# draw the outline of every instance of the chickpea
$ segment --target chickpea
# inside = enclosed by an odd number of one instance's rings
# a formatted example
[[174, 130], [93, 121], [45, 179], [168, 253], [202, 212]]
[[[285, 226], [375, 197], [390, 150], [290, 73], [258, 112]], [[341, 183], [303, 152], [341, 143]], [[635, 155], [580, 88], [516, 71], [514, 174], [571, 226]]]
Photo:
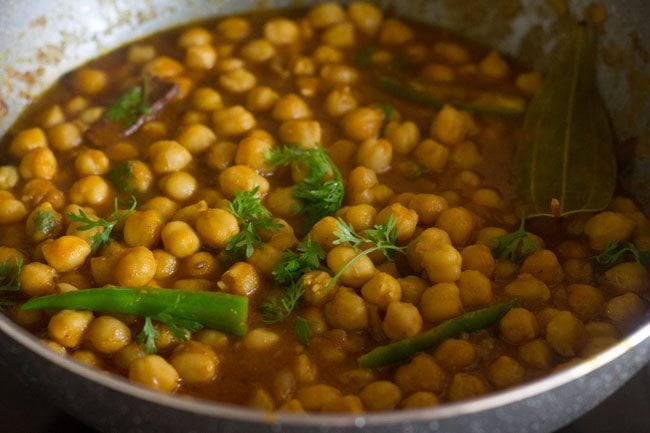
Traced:
[[409, 209], [399, 203], [395, 203], [381, 210], [377, 215], [376, 220], [376, 224], [387, 224], [392, 215], [395, 222], [395, 226], [397, 230], [397, 236], [396, 240], [398, 244], [405, 244], [411, 240], [415, 232], [418, 220], [418, 214], [413, 210]]
[[486, 276], [479, 272], [474, 270], [467, 270], [462, 271], [456, 283], [458, 285], [462, 302], [464, 306], [470, 308], [487, 306], [491, 303], [493, 298], [492, 285], [490, 281]]
[[646, 292], [650, 286], [650, 275], [646, 269], [642, 264], [635, 262], [620, 263], [606, 271], [604, 275], [605, 283], [610, 287], [619, 292], [633, 292], [639, 294]]
[[332, 2], [323, 3], [315, 5], [307, 14], [307, 18], [312, 26], [317, 29], [325, 28], [345, 20], [345, 13], [341, 6]]
[[440, 322], [457, 316], [461, 314], [463, 308], [459, 289], [457, 285], [453, 283], [440, 283], [428, 288], [423, 292], [419, 307], [423, 317], [430, 322]]
[[441, 366], [450, 371], [457, 371], [462, 370], [471, 366], [475, 363], [477, 356], [474, 346], [468, 341], [457, 339], [450, 339], [443, 342], [435, 349], [434, 354], [435, 359]]
[[220, 141], [210, 147], [207, 153], [205, 160], [206, 163], [210, 168], [221, 171], [233, 164], [238, 147], [238, 145], [232, 142], [226, 141]]
[[287, 94], [287, 95], [280, 97], [276, 102], [273, 108], [272, 116], [275, 120], [282, 121], [286, 121], [296, 119], [308, 119], [312, 114], [310, 109], [306, 102], [299, 96], [294, 94]]
[[176, 141], [168, 140], [161, 140], [150, 145], [148, 151], [153, 172], [157, 174], [163, 174], [170, 173], [182, 170], [192, 161], [192, 155], [188, 150]]
[[251, 168], [245, 165], [237, 165], [227, 168], [220, 173], [219, 178], [219, 184], [224, 195], [230, 199], [233, 199], [237, 191], [251, 191], [258, 187], [258, 194], [263, 195], [269, 191], [270, 186], [268, 181], [262, 176], [258, 174]]
[[454, 245], [463, 245], [468, 242], [476, 225], [476, 221], [474, 215], [469, 211], [462, 207], [453, 207], [442, 211], [436, 221], [436, 227], [446, 231]]
[[462, 64], [466, 63], [470, 61], [470, 56], [467, 50], [461, 46], [455, 43], [451, 42], [437, 42], [433, 48], [433, 52], [437, 55], [441, 57], [445, 60], [451, 63], [458, 64]]
[[165, 56], [159, 56], [145, 63], [142, 68], [142, 73], [147, 74], [161, 78], [170, 78], [179, 76], [184, 72], [184, 68], [182, 64], [171, 57]]
[[176, 257], [181, 258], [189, 256], [199, 250], [201, 246], [201, 241], [195, 232], [187, 223], [180, 221], [172, 221], [165, 225], [161, 232], [161, 238], [164, 246], [167, 251]]
[[383, 19], [383, 15], [382, 11], [372, 4], [365, 2], [353, 2], [348, 7], [348, 17], [360, 31], [367, 35], [373, 36], [378, 31]]
[[216, 136], [212, 130], [204, 125], [200, 124], [190, 124], [182, 128], [177, 137], [177, 142], [188, 150], [191, 154], [197, 154], [206, 150], [216, 142]]
[[301, 388], [297, 390], [296, 397], [306, 411], [319, 411], [329, 404], [342, 397], [341, 393], [338, 389], [327, 385], [319, 384], [317, 385], [313, 385]]
[[327, 114], [333, 117], [339, 117], [357, 108], [357, 103], [348, 86], [343, 86], [343, 87], [332, 90], [325, 98], [323, 106]]
[[585, 324], [585, 327], [590, 337], [606, 337], [616, 339], [620, 339], [620, 334], [616, 326], [610, 323], [606, 322], [592, 321]]
[[221, 279], [225, 291], [239, 295], [246, 296], [250, 296], [256, 292], [261, 286], [261, 277], [255, 268], [250, 264], [243, 262], [238, 262], [231, 266], [223, 275]]
[[374, 226], [377, 213], [376, 209], [372, 206], [367, 204], [358, 204], [360, 205], [346, 206], [338, 211], [337, 216], [343, 219], [347, 223], [351, 225], [357, 232], [361, 232]]
[[569, 357], [574, 356], [580, 351], [586, 342], [588, 336], [584, 324], [570, 312], [563, 311], [555, 315], [546, 326], [546, 340], [555, 351], [560, 355]]
[[93, 149], [88, 149], [80, 152], [74, 162], [75, 170], [78, 176], [99, 175], [107, 174], [109, 167], [109, 160], [105, 153], [99, 150]]
[[553, 252], [549, 250], [538, 250], [526, 258], [520, 269], [520, 273], [529, 273], [549, 285], [558, 283], [562, 281], [564, 277], [562, 268]]
[[630, 218], [623, 214], [609, 211], [604, 211], [590, 218], [584, 227], [584, 234], [588, 237], [591, 248], [597, 251], [602, 251], [611, 241], [626, 241], [630, 239], [636, 227], [636, 223]]
[[351, 263], [341, 275], [339, 281], [343, 284], [355, 288], [360, 287], [372, 278], [376, 271], [374, 264], [368, 256], [361, 256], [353, 262], [349, 262], [359, 253], [354, 248], [343, 246], [336, 246], [329, 251], [326, 259], [328, 267], [336, 274], [346, 267], [350, 263]]
[[42, 249], [43, 255], [48, 264], [58, 272], [65, 272], [77, 269], [82, 266], [86, 259], [91, 253], [90, 247], [86, 241], [76, 236], [63, 236], [43, 245]]
[[324, 31], [321, 35], [322, 42], [336, 48], [348, 48], [353, 47], [356, 43], [355, 29], [353, 24], [348, 22], [342, 22], [332, 26]]
[[359, 395], [365, 407], [369, 410], [391, 410], [395, 408], [402, 398], [402, 392], [398, 386], [389, 381], [377, 381], [369, 384], [360, 391]]
[[343, 117], [341, 121], [341, 127], [345, 135], [350, 139], [358, 142], [362, 142], [371, 138], [377, 137], [383, 122], [383, 114], [380, 109], [365, 107], [349, 110]]
[[156, 270], [156, 262], [153, 253], [147, 248], [143, 246], [139, 246], [133, 248], [121, 256], [116, 265], [114, 271], [114, 277], [117, 285], [129, 287], [138, 287], [145, 286], [154, 277]]
[[216, 30], [219, 35], [230, 41], [239, 41], [248, 37], [251, 31], [251, 25], [245, 18], [237, 17], [231, 17], [224, 19], [217, 24]]
[[420, 354], [413, 357], [410, 362], [399, 367], [394, 376], [394, 381], [406, 396], [420, 391], [432, 392], [437, 394], [442, 392], [445, 388], [447, 381], [447, 375], [435, 360], [433, 356], [426, 354]]
[[73, 78], [74, 84], [78, 91], [87, 95], [94, 95], [103, 92], [107, 86], [108, 82], [108, 74], [101, 70], [87, 67], [79, 70], [75, 73]]
[[138, 343], [133, 342], [128, 344], [114, 354], [114, 358], [113, 359], [117, 367], [124, 371], [128, 371], [131, 363], [137, 359], [143, 358], [147, 355], [142, 345]]
[[280, 261], [282, 257], [282, 251], [268, 244], [264, 244], [263, 247], [255, 249], [253, 255], [248, 258], [248, 262], [254, 266], [260, 273], [266, 276], [271, 276], [274, 269]]
[[43, 263], [35, 262], [24, 265], [21, 272], [18, 277], [21, 292], [30, 297], [42, 296], [48, 294], [54, 293], [56, 289], [55, 280], [57, 275], [55, 270], [51, 267]]
[[638, 323], [646, 312], [645, 302], [636, 293], [627, 293], [622, 295], [612, 298], [605, 304], [605, 316], [609, 319], [620, 329], [624, 330], [630, 328]]
[[592, 319], [600, 315], [604, 308], [605, 304], [605, 299], [601, 290], [592, 286], [584, 284], [573, 284], [567, 287], [567, 292], [568, 296], [567, 301], [569, 309], [573, 312], [580, 318], [584, 320]]
[[62, 346], [69, 348], [74, 348], [79, 346], [88, 327], [93, 318], [93, 314], [87, 311], [61, 310], [53, 316], [51, 318], [48, 325], [48, 334], [51, 339]]
[[455, 374], [450, 381], [446, 394], [449, 401], [456, 401], [469, 399], [478, 397], [488, 392], [488, 387], [482, 378], [472, 374], [460, 372]]
[[[408, 121], [405, 122], [389, 121], [384, 130], [384, 136], [392, 145], [395, 152], [402, 154], [408, 154], [417, 146], [420, 141], [420, 133], [419, 129], [415, 123]], [[427, 158], [418, 157], [418, 160], [422, 161]]]
[[170, 363], [178, 373], [184, 383], [202, 383], [210, 381], [217, 375], [219, 364], [219, 359], [214, 351], [208, 346], [198, 342], [190, 341], [180, 345], [175, 349], [170, 358]]
[[486, 245], [477, 243], [466, 247], [461, 250], [462, 262], [462, 269], [467, 270], [478, 271], [486, 277], [491, 278], [495, 269], [495, 262], [490, 249]]
[[434, 118], [431, 125], [430, 132], [431, 136], [437, 139], [444, 144], [449, 145], [454, 145], [463, 141], [468, 133], [468, 128], [469, 124], [463, 113], [449, 105], [445, 105]]
[[178, 266], [178, 259], [174, 256], [163, 250], [158, 249], [153, 251], [154, 257], [157, 263], [156, 272], [154, 276], [154, 280], [163, 280], [172, 276], [176, 273]]
[[18, 171], [15, 166], [4, 165], [6, 166], [0, 166], [0, 190], [8, 190], [16, 186], [18, 182], [19, 178]]
[[207, 29], [200, 27], [193, 27], [184, 31], [180, 36], [177, 43], [180, 47], [185, 48], [195, 46], [199, 46], [211, 43], [213, 38], [211, 33]]
[[0, 198], [0, 225], [11, 224], [19, 222], [23, 220], [27, 214], [27, 210], [25, 206], [22, 201], [12, 198]]
[[453, 82], [456, 77], [453, 69], [446, 65], [438, 63], [427, 63], [420, 72], [420, 75], [424, 80], [433, 82], [446, 83]]
[[241, 68], [223, 73], [219, 78], [219, 82], [222, 87], [228, 91], [236, 94], [245, 92], [253, 88], [256, 84], [257, 79], [252, 73], [245, 69]]
[[478, 68], [479, 72], [488, 78], [498, 80], [506, 77], [509, 73], [509, 69], [508, 65], [496, 51], [492, 51], [479, 63]]
[[243, 107], [239, 105], [229, 107], [214, 111], [212, 119], [215, 129], [218, 135], [225, 136], [236, 136], [245, 133], [255, 127], [256, 123], [254, 116]]
[[252, 63], [263, 63], [273, 58], [276, 54], [276, 50], [273, 44], [269, 40], [261, 38], [262, 39], [255, 39], [248, 42], [242, 47], [241, 54], [244, 59]]
[[277, 18], [267, 21], [264, 27], [264, 35], [269, 41], [276, 45], [287, 45], [295, 43], [298, 39], [300, 35], [300, 30], [297, 24], [293, 21], [283, 18]]
[[126, 217], [123, 232], [125, 242], [128, 246], [133, 247], [141, 246], [149, 248], [156, 244], [160, 238], [161, 231], [164, 225], [164, 220], [161, 215], [157, 210], [149, 209], [151, 210], [139, 211], [133, 212]]
[[524, 380], [525, 371], [522, 365], [514, 359], [505, 355], [499, 357], [488, 367], [487, 374], [489, 382], [497, 389], [502, 389], [514, 386], [520, 383]]
[[[410, 243], [407, 250], [407, 256], [410, 266], [417, 272], [421, 272], [424, 268], [423, 264], [425, 256], [437, 250], [443, 245], [450, 245], [451, 243], [449, 236], [446, 231], [436, 228], [428, 228], [423, 231], [412, 241]], [[454, 279], [457, 279], [457, 275]]]
[[426, 281], [421, 278], [414, 275], [410, 275], [403, 278], [398, 279], [402, 292], [402, 301], [407, 302], [413, 304], [419, 304], [422, 294], [428, 285]]
[[411, 337], [416, 335], [421, 331], [423, 322], [421, 314], [415, 305], [405, 302], [391, 302], [386, 309], [386, 314], [383, 321], [382, 328], [387, 337], [393, 340], [398, 340]]
[[455, 281], [460, 277], [462, 258], [459, 252], [452, 246], [448, 244], [444, 244], [432, 249], [424, 254], [422, 260], [422, 266], [429, 278], [433, 282], [448, 282]]
[[164, 392], [172, 392], [177, 388], [179, 380], [179, 376], [174, 367], [163, 358], [157, 355], [147, 355], [147, 356], [134, 360], [129, 367], [129, 379], [132, 381], [156, 390]]
[[209, 209], [200, 213], [196, 221], [196, 229], [201, 239], [204, 244], [214, 248], [225, 248], [226, 242], [229, 238], [235, 235], [239, 232], [238, 220], [229, 212], [219, 209]]
[[280, 341], [280, 337], [277, 333], [265, 328], [257, 328], [247, 333], [243, 340], [244, 346], [250, 350], [259, 351], [266, 351], [272, 348]]
[[23, 179], [41, 178], [46, 179], [52, 179], [56, 174], [58, 166], [56, 158], [52, 151], [49, 149], [44, 147], [40, 147], [31, 150], [24, 154], [19, 166], [19, 173]]
[[416, 144], [415, 150], [414, 154], [418, 162], [431, 171], [440, 173], [446, 168], [449, 155], [449, 149], [434, 140], [428, 139]]
[[539, 335], [540, 327], [538, 322], [534, 314], [528, 310], [523, 308], [513, 308], [500, 320], [499, 325], [500, 333], [503, 339], [512, 344], [517, 345], [533, 340]]
[[332, 327], [352, 331], [362, 330], [368, 327], [369, 320], [368, 315], [368, 309], [363, 299], [351, 290], [344, 290], [340, 289], [333, 300], [325, 305], [325, 315], [328, 322]]
[[381, 309], [386, 309], [391, 303], [399, 301], [401, 298], [401, 287], [397, 279], [384, 272], [378, 272], [373, 275], [371, 279], [364, 284], [361, 288], [361, 293], [364, 299], [368, 302], [376, 305]]
[[127, 325], [115, 318], [110, 316], [101, 316], [91, 321], [85, 334], [85, 338], [89, 341], [93, 348], [99, 352], [105, 354], [114, 354], [132, 342], [131, 332]]
[[504, 294], [511, 297], [516, 297], [525, 301], [533, 302], [546, 301], [550, 299], [551, 295], [549, 288], [544, 282], [528, 274], [521, 274], [518, 278], [505, 286], [503, 290]]
[[10, 154], [15, 157], [21, 158], [28, 152], [37, 148], [46, 148], [48, 144], [47, 138], [44, 132], [41, 128], [31, 128], [22, 130], [15, 136], [10, 145], [9, 150]]
[[378, 173], [383, 173], [390, 169], [392, 161], [393, 152], [392, 147], [389, 141], [382, 139], [372, 138], [365, 140], [359, 145], [357, 153], [357, 163], [367, 167]]
[[299, 119], [297, 120], [290, 120], [281, 124], [279, 130], [279, 136], [281, 141], [285, 143], [291, 143], [302, 149], [308, 149], [317, 147], [321, 141], [321, 124], [317, 121]]
[[95, 175], [90, 175], [82, 178], [75, 182], [70, 188], [68, 195], [71, 202], [82, 205], [98, 206], [108, 201], [112, 193], [111, 187], [109, 185], [102, 177]]
[[399, 19], [390, 18], [383, 21], [379, 30], [379, 42], [383, 45], [391, 46], [404, 44], [414, 38], [413, 30]]
[[418, 391], [403, 399], [400, 405], [403, 409], [421, 408], [435, 406], [439, 404], [439, 399], [435, 394], [428, 392]]
[[178, 209], [178, 205], [173, 201], [166, 197], [161, 196], [157, 196], [145, 202], [141, 208], [143, 211], [150, 210], [155, 210], [159, 212], [162, 217], [164, 221], [169, 221], [174, 215]]
[[184, 61], [185, 65], [190, 68], [208, 70], [213, 68], [217, 61], [218, 54], [214, 47], [208, 44], [204, 44], [200, 45], [194, 45], [187, 47]]
[[547, 370], [551, 368], [553, 364], [553, 359], [554, 357], [553, 350], [544, 339], [535, 339], [519, 346], [518, 351], [519, 357], [527, 364], [539, 370]]
[[309, 235], [314, 242], [316, 242], [327, 252], [331, 251], [334, 246], [333, 242], [337, 239], [333, 232], [337, 229], [337, 219], [332, 217], [327, 216], [315, 223], [310, 232]]

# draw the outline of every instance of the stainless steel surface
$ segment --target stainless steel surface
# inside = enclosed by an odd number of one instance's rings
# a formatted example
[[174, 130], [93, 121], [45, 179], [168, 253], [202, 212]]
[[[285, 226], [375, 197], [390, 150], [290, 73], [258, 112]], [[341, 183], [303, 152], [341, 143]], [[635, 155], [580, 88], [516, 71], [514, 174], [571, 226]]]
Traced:
[[[615, 346], [585, 363], [542, 380], [508, 391], [467, 402], [420, 410], [364, 415], [315, 415], [269, 414], [247, 409], [158, 394], [135, 386], [120, 378], [92, 370], [51, 352], [4, 317], [0, 317], [0, 364], [53, 397], [62, 407], [85, 422], [108, 432], [175, 432], [179, 431], [262, 432], [351, 431], [361, 429], [376, 432], [453, 432], [547, 432], [558, 428], [595, 406], [650, 360], [650, 322]], [[295, 1], [265, 1], [167, 0], [132, 2], [125, 0], [53, 0], [4, 0], [0, 17], [0, 134], [4, 133], [25, 105], [63, 73], [90, 58], [124, 42], [169, 26], [215, 15], [261, 7], [297, 5]], [[561, 33], [564, 19], [558, 19], [547, 3], [534, 0], [434, 0], [382, 2], [398, 13], [452, 28], [531, 62], [542, 61]], [[602, 62], [599, 69], [601, 88], [613, 116], [613, 123], [620, 138], [639, 137], [637, 149], [649, 146], [650, 114], [650, 66], [646, 49], [650, 47], [650, 28], [644, 23], [650, 15], [650, 3], [644, 0], [602, 1], [608, 11], [607, 30], [600, 40]], [[571, 3], [572, 11], [580, 16], [588, 1], [576, 0]]]

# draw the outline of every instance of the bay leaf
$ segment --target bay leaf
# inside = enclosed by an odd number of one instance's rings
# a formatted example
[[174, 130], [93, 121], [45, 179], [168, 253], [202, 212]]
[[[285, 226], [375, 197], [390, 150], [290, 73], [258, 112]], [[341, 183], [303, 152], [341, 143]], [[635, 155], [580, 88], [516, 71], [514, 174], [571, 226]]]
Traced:
[[526, 213], [527, 217], [544, 216], [563, 216], [575, 213], [601, 210], [609, 204], [616, 184], [616, 161], [613, 146], [614, 137], [603, 101], [598, 92], [596, 76], [596, 49], [591, 32], [584, 26], [578, 25], [570, 39], [559, 47], [542, 87], [531, 102], [526, 115], [518, 159], [520, 171], [518, 176], [520, 191], [527, 204]]

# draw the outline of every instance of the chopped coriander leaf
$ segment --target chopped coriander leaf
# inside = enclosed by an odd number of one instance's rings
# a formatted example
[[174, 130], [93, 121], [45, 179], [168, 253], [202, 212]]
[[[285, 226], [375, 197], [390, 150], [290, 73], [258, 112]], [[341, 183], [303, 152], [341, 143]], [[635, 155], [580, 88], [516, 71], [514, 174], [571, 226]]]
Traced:
[[21, 274], [24, 261], [20, 258], [16, 259], [5, 259], [0, 265], [0, 291], [7, 292], [15, 292], [20, 290], [20, 284], [18, 278]]
[[320, 263], [326, 256], [325, 252], [322, 248], [319, 243], [315, 242], [314, 243], [309, 236], [306, 239], [298, 244], [295, 251], [288, 251], [283, 254], [279, 264], [275, 268], [272, 273], [274, 280], [281, 285], [291, 284], [299, 280], [305, 273], [320, 267]]
[[496, 247], [492, 249], [492, 255], [496, 258], [502, 260], [509, 260], [513, 262], [516, 262], [539, 249], [539, 245], [531, 239], [525, 229], [525, 218], [522, 214], [520, 227], [515, 231], [494, 239], [497, 243]]
[[311, 328], [308, 320], [301, 316], [296, 316], [295, 321], [295, 332], [299, 342], [304, 346], [309, 346], [312, 334]]
[[344, 195], [344, 189], [342, 177], [338, 169], [329, 156], [328, 151], [320, 146], [305, 150], [287, 146], [277, 146], [267, 154], [267, 158], [273, 166], [284, 166], [294, 162], [302, 164], [307, 168], [307, 174], [304, 179], [293, 187], [292, 195], [300, 204], [299, 212], [304, 215], [306, 230], [310, 229], [315, 223], [324, 217], [335, 213], [341, 206]]
[[245, 257], [249, 257], [254, 253], [254, 249], [262, 246], [263, 242], [260, 233], [272, 234], [281, 228], [283, 225], [274, 218], [270, 211], [263, 206], [261, 202], [261, 198], [257, 195], [258, 189], [257, 187], [250, 191], [238, 191], [235, 196], [229, 207], [230, 212], [237, 218], [240, 226], [240, 232], [236, 235], [228, 239], [225, 251], [230, 255], [238, 258]]
[[390, 104], [386, 102], [383, 102], [379, 104], [379, 108], [381, 109], [384, 114], [387, 121], [392, 121], [394, 117], [396, 109]]
[[105, 114], [106, 119], [113, 121], [120, 121], [124, 126], [129, 127], [135, 124], [141, 116], [148, 113], [150, 108], [145, 89], [147, 80], [145, 78], [143, 86], [139, 86], [133, 87], [127, 90], [117, 99], [115, 103], [108, 107]]
[[53, 233], [57, 226], [57, 220], [54, 211], [41, 209], [33, 216], [34, 232], [41, 232], [46, 235]]
[[593, 262], [607, 269], [625, 261], [633, 260], [641, 264], [647, 265], [650, 264], [650, 251], [640, 251], [632, 242], [611, 241], [601, 253], [591, 258]]
[[298, 305], [304, 293], [304, 287], [301, 279], [296, 282], [289, 285], [285, 288], [281, 295], [273, 295], [268, 297], [266, 301], [262, 304], [261, 309], [262, 319], [264, 323], [271, 324], [280, 322], [285, 320]]
[[144, 323], [142, 330], [136, 338], [136, 342], [143, 344], [144, 342], [145, 349], [146, 354], [152, 354], [157, 352], [155, 341], [159, 336], [158, 332], [155, 328], [151, 319], [151, 317], [147, 316]]
[[134, 192], [134, 187], [132, 182], [136, 179], [133, 172], [132, 161], [123, 161], [112, 168], [108, 173], [108, 177], [111, 182], [119, 191], [124, 192]]
[[117, 197], [114, 204], [114, 210], [109, 219], [99, 218], [95, 219], [87, 214], [83, 209], [79, 209], [78, 214], [70, 213], [66, 214], [70, 221], [84, 223], [77, 229], [82, 231], [89, 230], [99, 227], [102, 231], [91, 236], [92, 243], [91, 246], [92, 251], [95, 252], [100, 248], [110, 242], [110, 236], [113, 229], [118, 222], [124, 219], [136, 209], [137, 201], [133, 197], [131, 206], [125, 211], [120, 213]]
[[362, 234], [358, 234], [351, 225], [339, 218], [337, 222], [337, 228], [334, 234], [337, 239], [332, 243], [336, 245], [348, 244], [356, 249], [360, 249], [365, 245], [373, 245], [368, 248], [362, 250], [345, 264], [332, 278], [327, 285], [328, 290], [333, 288], [341, 276], [359, 259], [375, 251], [381, 251], [387, 259], [392, 261], [395, 253], [398, 252], [404, 253], [407, 247], [400, 247], [396, 245], [397, 233], [396, 221], [392, 213], [385, 224], [375, 225], [373, 229], [367, 229]]

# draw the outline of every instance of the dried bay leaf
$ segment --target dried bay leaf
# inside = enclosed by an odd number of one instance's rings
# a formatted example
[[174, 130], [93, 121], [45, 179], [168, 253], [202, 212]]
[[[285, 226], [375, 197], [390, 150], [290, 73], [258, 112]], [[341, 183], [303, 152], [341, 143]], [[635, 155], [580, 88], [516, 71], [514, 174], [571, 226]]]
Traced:
[[616, 162], [613, 147], [613, 135], [603, 101], [598, 93], [596, 77], [596, 49], [589, 30], [583, 26], [577, 26], [570, 40], [561, 46], [551, 66], [542, 88], [531, 102], [525, 120], [521, 145], [519, 149], [519, 188], [527, 204], [526, 213], [528, 217], [541, 216], [563, 216], [578, 212], [597, 211], [606, 207], [610, 201], [616, 184]]

